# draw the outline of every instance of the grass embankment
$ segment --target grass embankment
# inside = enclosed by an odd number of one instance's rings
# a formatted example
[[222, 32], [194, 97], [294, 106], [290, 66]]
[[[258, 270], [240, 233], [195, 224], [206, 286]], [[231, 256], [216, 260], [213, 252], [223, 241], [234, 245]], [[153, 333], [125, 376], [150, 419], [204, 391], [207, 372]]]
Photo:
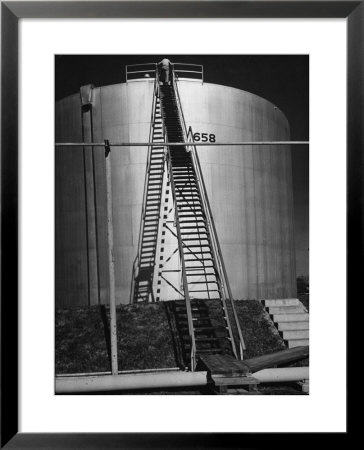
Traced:
[[[177, 362], [173, 343], [175, 338], [170, 327], [164, 302], [159, 303], [127, 305], [118, 306], [117, 311], [118, 341], [118, 352], [119, 370], [153, 369], [160, 368], [177, 367]], [[56, 374], [110, 371], [109, 315], [108, 308], [101, 306], [93, 306], [71, 309], [61, 309], [56, 311]], [[283, 341], [271, 322], [261, 303], [257, 301], [237, 301], [236, 306], [246, 346], [245, 358], [271, 353], [285, 348]]]

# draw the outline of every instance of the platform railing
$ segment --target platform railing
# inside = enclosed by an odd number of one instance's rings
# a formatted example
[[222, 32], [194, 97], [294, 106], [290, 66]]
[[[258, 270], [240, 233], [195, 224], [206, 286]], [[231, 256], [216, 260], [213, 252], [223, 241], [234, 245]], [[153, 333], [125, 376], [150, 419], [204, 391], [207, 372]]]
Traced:
[[[125, 76], [126, 82], [132, 81], [138, 79], [155, 79], [158, 72], [158, 63], [146, 63], [142, 64], [125, 65]], [[174, 73], [177, 79], [180, 78], [186, 78], [195, 80], [197, 79], [203, 83], [204, 72], [203, 69], [203, 65], [194, 64], [186, 63], [171, 63], [171, 69]]]
[[155, 63], [145, 63], [141, 64], [125, 65], [125, 74], [126, 82], [131, 81], [137, 78], [144, 78], [149, 75], [149, 79], [150, 78], [154, 79], [156, 74], [157, 64]]

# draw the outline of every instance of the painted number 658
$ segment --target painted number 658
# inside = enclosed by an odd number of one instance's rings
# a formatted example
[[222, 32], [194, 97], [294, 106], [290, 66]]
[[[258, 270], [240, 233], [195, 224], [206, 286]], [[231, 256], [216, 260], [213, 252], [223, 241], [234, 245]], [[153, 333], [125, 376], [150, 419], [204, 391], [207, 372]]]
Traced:
[[193, 140], [196, 142], [216, 142], [216, 138], [214, 134], [203, 133], [199, 133], [197, 132], [193, 134]]

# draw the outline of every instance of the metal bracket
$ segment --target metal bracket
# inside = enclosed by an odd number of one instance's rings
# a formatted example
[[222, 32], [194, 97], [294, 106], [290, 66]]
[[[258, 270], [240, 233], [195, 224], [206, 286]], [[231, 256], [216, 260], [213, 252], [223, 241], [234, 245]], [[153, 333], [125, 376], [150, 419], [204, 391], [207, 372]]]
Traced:
[[105, 149], [105, 157], [106, 159], [111, 152], [109, 140], [105, 139], [104, 141]]

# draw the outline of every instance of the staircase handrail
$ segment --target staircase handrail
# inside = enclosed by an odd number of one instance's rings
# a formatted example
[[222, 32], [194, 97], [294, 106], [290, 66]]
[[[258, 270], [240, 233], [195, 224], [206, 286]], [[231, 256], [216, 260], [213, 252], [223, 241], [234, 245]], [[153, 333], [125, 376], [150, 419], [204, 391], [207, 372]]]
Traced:
[[[126, 82], [135, 80], [137, 78], [130, 78], [131, 74], [132, 75], [140, 74], [141, 79], [143, 74], [145, 75], [154, 73], [155, 71], [157, 77], [158, 67], [158, 63], [152, 62], [145, 63], [131, 64], [125, 66], [125, 76]], [[202, 84], [204, 81], [204, 74], [203, 65], [199, 64], [189, 63], [180, 63], [176, 62], [171, 65], [176, 74], [180, 74], [185, 73], [199, 75], [194, 78], [201, 80]], [[191, 68], [190, 70], [175, 68], [177, 66], [181, 66]], [[142, 70], [134, 70], [134, 68], [138, 68], [141, 67], [147, 67]], [[193, 68], [197, 68], [196, 70], [192, 70]]]

